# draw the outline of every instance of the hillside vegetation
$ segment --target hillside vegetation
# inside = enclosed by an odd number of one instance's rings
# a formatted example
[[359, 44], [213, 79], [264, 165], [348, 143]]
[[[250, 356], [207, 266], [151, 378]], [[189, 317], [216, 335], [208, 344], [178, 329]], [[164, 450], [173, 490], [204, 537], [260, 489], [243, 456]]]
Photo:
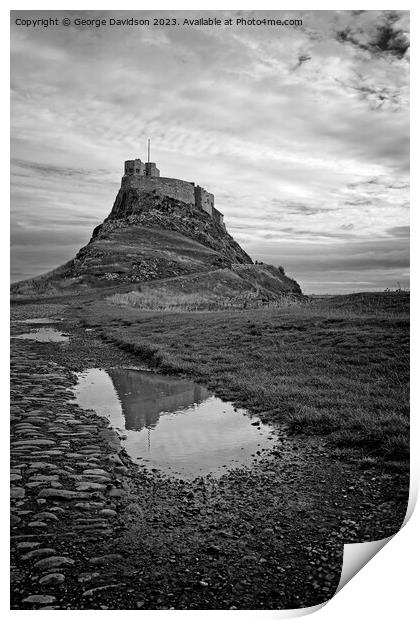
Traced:
[[[78, 252], [75, 258], [58, 268], [44, 275], [12, 285], [12, 295], [16, 300], [32, 296], [53, 296], [59, 294], [81, 294], [96, 290], [104, 290], [122, 285], [141, 285], [148, 282], [217, 271], [221, 274], [221, 286], [226, 278], [235, 281], [234, 289], [241, 289], [240, 280], [246, 282], [245, 289], [254, 296], [260, 288], [265, 295], [292, 293], [301, 294], [298, 284], [285, 276], [284, 272], [269, 266], [257, 270], [248, 255], [220, 224], [201, 209], [170, 198], [162, 198], [152, 194], [148, 195], [130, 190], [120, 190], [108, 219], [94, 230], [90, 242]], [[200, 289], [190, 292], [200, 294], [205, 287], [203, 276], [200, 280]]]
[[112, 303], [148, 310], [172, 311], [212, 310], [254, 308], [266, 306], [279, 307], [295, 303], [302, 298], [299, 286], [292, 280], [285, 276], [275, 268], [269, 265], [250, 265], [243, 268], [227, 269], [222, 269], [204, 273], [199, 273], [163, 280], [153, 281], [140, 286], [134, 291], [113, 294], [109, 299]]

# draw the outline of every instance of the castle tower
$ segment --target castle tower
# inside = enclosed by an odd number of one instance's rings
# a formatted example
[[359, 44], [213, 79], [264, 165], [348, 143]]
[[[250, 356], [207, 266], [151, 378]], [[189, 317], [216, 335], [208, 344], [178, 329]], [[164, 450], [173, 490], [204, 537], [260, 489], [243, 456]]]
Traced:
[[145, 167], [144, 163], [142, 163], [140, 159], [135, 159], [133, 160], [129, 160], [125, 161], [124, 166], [124, 175], [129, 176], [145, 176]]

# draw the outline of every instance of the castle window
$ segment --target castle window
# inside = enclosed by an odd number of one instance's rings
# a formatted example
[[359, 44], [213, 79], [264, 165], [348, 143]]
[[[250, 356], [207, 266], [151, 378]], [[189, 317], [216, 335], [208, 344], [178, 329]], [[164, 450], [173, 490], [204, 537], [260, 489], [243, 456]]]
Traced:
[[139, 173], [139, 169], [137, 167], [135, 170], [136, 173]]
[[129, 168], [129, 173], [132, 174], [133, 172], [133, 168]]

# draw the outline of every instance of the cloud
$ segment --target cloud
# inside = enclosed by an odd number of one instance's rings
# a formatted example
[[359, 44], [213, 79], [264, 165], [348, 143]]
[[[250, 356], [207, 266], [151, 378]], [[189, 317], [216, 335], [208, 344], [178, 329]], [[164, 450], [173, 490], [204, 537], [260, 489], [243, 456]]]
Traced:
[[[90, 235], [89, 227], [107, 217], [119, 186], [123, 161], [136, 156], [145, 157], [146, 138], [152, 137], [152, 153], [163, 175], [195, 181], [213, 192], [231, 233], [261, 260], [267, 244], [277, 242], [280, 253], [287, 243], [296, 243], [299, 249], [326, 242], [343, 243], [399, 236], [389, 230], [407, 226], [409, 150], [408, 77], [408, 11], [287, 11], [287, 18], [300, 17], [304, 23], [302, 28], [262, 29], [250, 27], [213, 28], [18, 28], [13, 23], [16, 12], [12, 13], [12, 223], [19, 221], [34, 242], [24, 254], [22, 243], [14, 247], [12, 267], [16, 273], [36, 273], [47, 264], [52, 269], [63, 257], [63, 252], [47, 252], [40, 229], [47, 231], [69, 227], [68, 252], [76, 251]], [[98, 16], [139, 17], [135, 13], [123, 11], [102, 12]], [[309, 255], [301, 251], [301, 275], [311, 268]], [[264, 12], [264, 16], [286, 16], [283, 12]], [[259, 17], [256, 10], [240, 15]], [[70, 11], [71, 18], [84, 12]], [[153, 18], [151, 10], [141, 16]], [[216, 12], [231, 17], [233, 12]], [[191, 19], [195, 12], [184, 12]]]

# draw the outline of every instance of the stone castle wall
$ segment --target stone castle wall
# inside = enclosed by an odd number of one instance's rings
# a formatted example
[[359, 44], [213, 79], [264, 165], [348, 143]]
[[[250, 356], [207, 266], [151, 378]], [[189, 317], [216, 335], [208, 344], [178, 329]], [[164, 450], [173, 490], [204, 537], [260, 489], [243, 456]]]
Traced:
[[165, 177], [149, 177], [123, 176], [121, 188], [133, 188], [152, 193], [153, 192], [157, 195], [164, 197], [165, 196], [179, 200], [188, 204], [195, 205], [195, 198], [194, 183]]
[[195, 186], [195, 205], [207, 212], [211, 216], [213, 217], [214, 203], [214, 196], [199, 186]]
[[[125, 164], [125, 175], [123, 176], [121, 185], [122, 189], [134, 188], [147, 193], [152, 193], [161, 197], [169, 197], [183, 202], [190, 205], [194, 205], [203, 210], [207, 213], [224, 227], [223, 214], [214, 207], [214, 195], [192, 182], [166, 177], [158, 177], [159, 172], [156, 168], [155, 164], [144, 164], [139, 160], [128, 160]], [[142, 176], [148, 172], [157, 176]], [[154, 166], [153, 171], [147, 169], [147, 166]]]

